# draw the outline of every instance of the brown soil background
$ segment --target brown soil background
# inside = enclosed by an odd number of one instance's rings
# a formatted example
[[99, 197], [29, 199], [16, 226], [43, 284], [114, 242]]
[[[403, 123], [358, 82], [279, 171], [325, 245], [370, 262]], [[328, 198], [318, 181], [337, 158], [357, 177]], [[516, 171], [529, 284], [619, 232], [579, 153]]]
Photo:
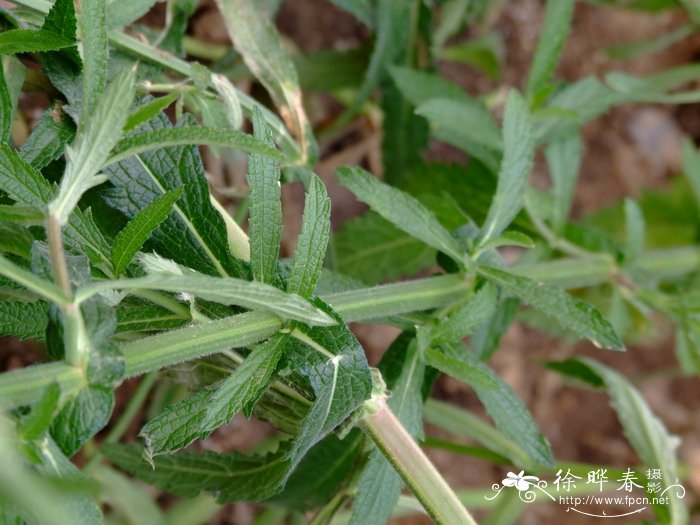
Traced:
[[[559, 376], [541, 368], [538, 361], [588, 355], [609, 364], [633, 380], [672, 433], [682, 437], [679, 459], [691, 468], [686, 504], [697, 505], [700, 492], [700, 379], [683, 377], [669, 370], [675, 365], [672, 335], [667, 331], [643, 345], [631, 346], [625, 354], [604, 353], [587, 343], [569, 344], [516, 324], [509, 330], [491, 364], [525, 401], [553, 448], [557, 460], [606, 464], [623, 468], [637, 463], [605, 394], [568, 386]], [[586, 148], [573, 212], [579, 216], [630, 195], [636, 196], [644, 188], [663, 188], [680, 167], [680, 142], [683, 134], [700, 140], [700, 106], [629, 105], [615, 109], [584, 128]], [[572, 34], [566, 46], [557, 74], [568, 81], [617, 69], [642, 74], [694, 61], [700, 51], [700, 34], [690, 37], [662, 52], [624, 63], [612, 60], [601, 50], [605, 47], [664, 34], [686, 20], [681, 12], [654, 15], [577, 3]], [[505, 38], [506, 56], [502, 79], [496, 84], [467, 66], [442, 64], [442, 72], [475, 96], [499, 86], [522, 86], [531, 59], [541, 22], [544, 2], [539, 0], [510, 0], [493, 25]], [[367, 32], [351, 17], [324, 0], [286, 0], [277, 18], [279, 28], [302, 52], [355, 46], [368, 38]], [[379, 170], [381, 129], [373, 122], [359, 121], [343, 144], [322, 144], [324, 153], [316, 171], [328, 185], [334, 204], [333, 222], [336, 229], [345, 219], [364, 211], [347, 192], [339, 188], [332, 175], [336, 165], [360, 162]], [[428, 453], [454, 488], [485, 488], [500, 480], [507, 470], [476, 459], [433, 450]], [[247, 449], [269, 431], [265, 426], [236, 421], [205, 442], [207, 449]], [[601, 521], [568, 513], [559, 505], [528, 505], [518, 524], [583, 524]], [[211, 43], [228, 43], [225, 30], [213, 5], [204, 1], [191, 21], [190, 33]], [[292, 253], [303, 205], [303, 192], [296, 184], [284, 188], [285, 235], [283, 252]], [[480, 404], [470, 389], [463, 384], [442, 376], [434, 390], [434, 396], [483, 414]], [[389, 326], [354, 326], [372, 362], [376, 362], [398, 331]], [[12, 369], [40, 358], [40, 350], [7, 338], [0, 340], [0, 369]], [[250, 524], [257, 510], [250, 504], [226, 505], [208, 524]], [[306, 100], [313, 122], [323, 122], [339, 110], [323, 96]], [[207, 168], [216, 180], [240, 183], [240, 173], [224, 173], [221, 163], [206, 154]], [[430, 153], [431, 158], [450, 161], [462, 159], [460, 153], [436, 143]], [[127, 401], [135, 385], [130, 380], [119, 389], [116, 413]], [[540, 161], [533, 174], [533, 182], [546, 184], [547, 178]], [[429, 523], [428, 518], [410, 517], [392, 522], [403, 525]], [[470, 37], [467, 31], [452, 40], [456, 42]], [[428, 434], [447, 437], [429, 426]], [[22, 108], [29, 111], [33, 104], [23, 100]], [[157, 12], [147, 18], [158, 20]], [[138, 431], [135, 423], [130, 436]]]

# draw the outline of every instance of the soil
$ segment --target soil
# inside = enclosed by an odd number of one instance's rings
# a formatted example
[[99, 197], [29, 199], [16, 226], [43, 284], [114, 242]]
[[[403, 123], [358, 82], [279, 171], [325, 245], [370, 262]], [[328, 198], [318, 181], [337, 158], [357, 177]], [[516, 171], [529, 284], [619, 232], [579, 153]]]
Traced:
[[[617, 354], [601, 351], [586, 343], [572, 344], [553, 339], [517, 323], [509, 330], [491, 364], [525, 401], [553, 448], [558, 460], [605, 464], [625, 468], [637, 462], [605, 394], [571, 386], [554, 373], [542, 369], [540, 361], [586, 355], [596, 358], [634, 379], [655, 412], [682, 441], [679, 451], [680, 462], [690, 466], [691, 475], [686, 484], [688, 504], [700, 502], [700, 401], [700, 379], [679, 376], [668, 372], [676, 363], [670, 333]], [[700, 141], [700, 105], [666, 106], [646, 104], [618, 107], [584, 128], [585, 152], [573, 212], [578, 217], [646, 188], [664, 187], [680, 167], [680, 141], [683, 134]], [[614, 70], [643, 74], [694, 61], [700, 50], [700, 35], [689, 37], [666, 50], [627, 62], [611, 60], [603, 51], [604, 47], [658, 36], [686, 21], [681, 13], [653, 15], [578, 2], [572, 32], [556, 74], [569, 81]], [[294, 45], [305, 52], [331, 48], [342, 49], [364, 42], [369, 33], [353, 18], [325, 0], [285, 0], [277, 18], [278, 26]], [[327, 184], [333, 201], [333, 228], [364, 210], [332, 177], [335, 166], [357, 162], [379, 171], [381, 127], [368, 120], [359, 122], [341, 148], [326, 144], [317, 171]], [[505, 36], [506, 56], [501, 82], [508, 86], [522, 86], [534, 49], [545, 3], [539, 0], [511, 0], [493, 22], [493, 28]], [[462, 489], [486, 488], [502, 479], [507, 469], [483, 461], [432, 449], [428, 453], [452, 486]], [[200, 446], [217, 450], [246, 449], [269, 433], [267, 427], [236, 420]], [[518, 524], [589, 524], [592, 518], [565, 513], [565, 505], [528, 505]], [[200, 4], [189, 31], [200, 39], [215, 43], [227, 43], [226, 33], [211, 1]], [[285, 230], [283, 253], [292, 253], [303, 205], [303, 192], [297, 184], [284, 188]], [[467, 66], [441, 63], [442, 72], [473, 95], [486, 93], [499, 85]], [[473, 392], [463, 384], [442, 376], [434, 389], [435, 396], [483, 415], [483, 411]], [[393, 327], [353, 325], [372, 362], [376, 362], [397, 333]], [[0, 353], [0, 369], [16, 368], [37, 360], [42, 352], [34, 345], [3, 338]], [[225, 506], [209, 524], [250, 524], [256, 511], [253, 505], [242, 504]], [[323, 99], [307, 100], [313, 120], [320, 123], [338, 108]], [[222, 166], [208, 155], [207, 167], [215, 179], [241, 182], [240, 174], [221, 174]], [[450, 161], [462, 156], [447, 146], [434, 144], [430, 157]], [[135, 385], [130, 380], [119, 389], [117, 411], [127, 400]], [[414, 516], [392, 521], [402, 525], [430, 523], [428, 519]], [[547, 184], [546, 174], [540, 162], [532, 176], [536, 184]], [[426, 428], [429, 435], [447, 437], [437, 429]], [[473, 36], [466, 32], [454, 38], [456, 43]], [[135, 437], [138, 421], [129, 432]]]

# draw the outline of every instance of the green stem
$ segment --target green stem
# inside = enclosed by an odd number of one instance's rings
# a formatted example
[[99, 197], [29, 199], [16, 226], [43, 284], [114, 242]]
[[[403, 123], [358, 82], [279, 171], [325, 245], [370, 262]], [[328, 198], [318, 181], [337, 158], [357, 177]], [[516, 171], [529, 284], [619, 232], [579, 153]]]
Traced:
[[475, 521], [437, 470], [389, 408], [383, 398], [370, 402], [378, 404], [377, 408], [362, 419], [361, 426], [366, 434], [370, 437], [403, 479], [406, 484], [436, 523], [443, 525], [476, 525]]
[[47, 221], [46, 229], [50, 256], [55, 279], [58, 284], [68, 298], [72, 298], [72, 290], [69, 273], [67, 268], [62, 238], [61, 224], [55, 215], [49, 215]]

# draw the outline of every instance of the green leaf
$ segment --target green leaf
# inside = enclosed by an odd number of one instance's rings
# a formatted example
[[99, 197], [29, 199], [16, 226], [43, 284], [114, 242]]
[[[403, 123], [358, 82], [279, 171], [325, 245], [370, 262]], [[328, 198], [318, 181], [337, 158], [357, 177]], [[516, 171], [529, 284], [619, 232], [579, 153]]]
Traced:
[[[108, 116], [97, 113], [99, 107], [104, 107], [103, 97], [107, 98], [105, 92], [108, 64], [108, 47], [106, 17], [106, 0], [81, 0], [78, 22], [81, 37], [83, 82], [82, 101], [80, 116], [81, 128], [87, 119], [96, 126], [111, 126], [114, 140], [118, 139], [128, 114], [127, 110], [132, 98], [126, 92], [120, 93], [118, 98], [109, 101], [109, 104], [117, 104], [118, 113], [109, 115], [109, 119], [98, 121], [100, 117]], [[122, 81], [130, 75], [122, 72]], [[114, 144], [112, 142], [106, 150], [109, 151]]]
[[[105, 181], [107, 176], [97, 174], [109, 153], [122, 135], [122, 130], [128, 115], [128, 108], [133, 97], [135, 70], [132, 68], [122, 73], [110, 84], [105, 93], [100, 92], [100, 98], [93, 113], [79, 126], [75, 142], [66, 149], [67, 164], [56, 198], [49, 205], [50, 212], [58, 218], [62, 224], [66, 223], [70, 215], [85, 191]], [[87, 5], [94, 1], [90, 0]]]
[[505, 52], [503, 39], [499, 33], [495, 32], [490, 32], [481, 37], [475, 38], [467, 42], [446, 47], [440, 51], [440, 58], [444, 60], [468, 64], [477, 68], [493, 79], [498, 79], [501, 74], [501, 70]]
[[114, 404], [114, 394], [110, 389], [100, 386], [88, 386], [80, 391], [77, 395], [64, 406], [54, 420], [51, 426], [51, 435], [63, 453], [69, 457], [76, 453], [87, 440], [93, 436], [107, 424], [111, 415]]
[[[666, 488], [678, 483], [679, 477], [676, 455], [679, 439], [669, 433], [663, 423], [651, 410], [642, 395], [629, 381], [616, 371], [592, 359], [584, 358], [573, 360], [580, 368], [587, 369], [585, 373], [591, 374], [603, 383], [612, 400], [612, 405], [616, 412], [624, 430], [625, 435], [643, 463], [649, 468], [661, 469], [662, 477], [662, 486]], [[688, 523], [688, 511], [682, 499], [672, 494], [667, 505], [670, 516], [665, 522], [675, 524]], [[569, 369], [557, 368], [567, 374]]]
[[[282, 232], [282, 220], [280, 171], [279, 164], [272, 158], [259, 154], [252, 154], [249, 159], [247, 178], [249, 189], [250, 210], [249, 215], [249, 230], [252, 274], [255, 279], [261, 282], [270, 284], [275, 280]], [[274, 144], [271, 131], [263, 119], [259, 110], [255, 108], [253, 112], [253, 122], [255, 130], [255, 138], [262, 143], [274, 148]]]
[[48, 320], [48, 303], [41, 301], [32, 302], [8, 301], [4, 300], [0, 302], [0, 336], [6, 336], [17, 337], [21, 339], [30, 339], [41, 341], [44, 339]]
[[[453, 145], [476, 157], [491, 169], [495, 171], [498, 165], [503, 143], [501, 137], [501, 133], [495, 120], [485, 105], [480, 101], [473, 99], [456, 100], [439, 98], [434, 98], [417, 106], [416, 113], [424, 117], [431, 123], [431, 134], [438, 139]], [[522, 128], [515, 131], [523, 132]]]
[[575, 0], [549, 0], [546, 7], [544, 20], [532, 64], [527, 79], [525, 92], [529, 100], [545, 87], [554, 71], [562, 49], [570, 31], [574, 8]]
[[142, 124], [155, 117], [163, 111], [179, 98], [180, 94], [176, 93], [172, 93], [156, 98], [145, 103], [138, 107], [135, 111], [130, 114], [124, 127], [124, 132], [126, 133], [136, 128]]
[[66, 145], [74, 139], [75, 130], [68, 116], [64, 113], [59, 105], [55, 104], [44, 112], [43, 116], [22, 146], [19, 153], [23, 160], [39, 171], [52, 161], [60, 157], [63, 153]]
[[52, 283], [15, 264], [4, 256], [0, 255], [0, 274], [30, 290], [46, 300], [59, 304], [69, 303], [68, 299], [62, 290]]
[[134, 133], [117, 144], [111, 156], [105, 160], [104, 167], [109, 166], [133, 155], [138, 155], [149, 151], [168, 147], [197, 144], [239, 149], [249, 153], [257, 153], [278, 160], [282, 159], [282, 154], [271, 145], [266, 144], [247, 134], [237, 131], [212, 128], [201, 126], [179, 126], [173, 128], [169, 127]]
[[159, 508], [156, 500], [149, 491], [145, 490], [141, 484], [137, 483], [102, 463], [98, 463], [90, 467], [90, 477], [98, 482], [100, 486], [100, 498], [102, 502], [107, 504], [119, 517], [123, 517], [130, 525], [169, 525]]
[[0, 63], [0, 143], [8, 143], [10, 138], [11, 125], [14, 117], [13, 105], [8, 86], [5, 79], [4, 67], [2, 67], [2, 63]]
[[336, 263], [338, 271], [352, 278], [359, 279], [368, 284], [376, 284], [380, 282], [414, 275], [419, 271], [435, 264], [435, 250], [397, 228], [374, 212], [368, 212], [344, 222], [341, 229], [334, 233], [333, 245], [336, 255]]
[[541, 283], [524, 277], [514, 275], [498, 269], [486, 266], [479, 266], [478, 273], [549, 317], [557, 321], [561, 327], [571, 330], [580, 337], [590, 339], [595, 346], [616, 350], [624, 350], [623, 343], [608, 321], [606, 321], [596, 309], [584, 302], [572, 297], [559, 288]]
[[456, 102], [462, 102], [469, 106], [481, 104], [459, 86], [450, 82], [440, 75], [393, 65], [390, 69], [391, 77], [400, 91], [413, 105], [417, 107], [433, 99], [448, 100]]
[[698, 205], [700, 208], [700, 156], [694, 144], [691, 140], [686, 138], [683, 143], [682, 153], [683, 167], [683, 171], [690, 185]]
[[102, 453], [112, 462], [129, 473], [160, 488], [182, 497], [192, 497], [203, 491], [216, 493], [218, 502], [237, 501], [259, 501], [271, 497], [276, 492], [270, 488], [275, 486], [287, 467], [283, 454], [277, 453], [266, 456], [248, 456], [235, 452], [220, 454], [208, 451], [202, 453], [190, 452], [153, 457], [153, 466], [143, 461], [143, 447], [133, 444], [129, 445], [109, 444], [101, 447]]
[[180, 197], [182, 190], [178, 188], [166, 193], [152, 201], [149, 205], [136, 215], [117, 236], [114, 241], [111, 256], [116, 275], [122, 274], [133, 258], [153, 232], [165, 219], [170, 213], [173, 205]]
[[516, 91], [511, 91], [508, 96], [505, 107], [504, 120], [504, 131], [503, 135], [504, 151], [498, 178], [498, 185], [486, 219], [482, 229], [481, 240], [482, 244], [494, 237], [500, 235], [516, 216], [522, 207], [524, 201], [523, 196], [527, 179], [532, 168], [535, 144], [531, 131], [530, 119], [525, 102]]
[[226, 305], [235, 305], [250, 309], [270, 311], [284, 319], [291, 319], [314, 325], [328, 326], [335, 323], [327, 314], [297, 295], [286, 293], [272, 286], [262, 283], [234, 278], [219, 278], [191, 272], [183, 275], [155, 274], [138, 278], [96, 282], [85, 285], [76, 291], [75, 301], [81, 302], [97, 293], [107, 290], [158, 290], [177, 293], [185, 293], [207, 300]]
[[35, 30], [23, 29], [13, 29], [0, 34], [0, 54], [4, 55], [31, 52], [37, 52], [57, 50], [72, 46], [75, 43], [71, 40], [53, 32], [42, 29]]
[[139, 302], [135, 303], [126, 301], [122, 301], [119, 305], [117, 311], [117, 325], [116, 329], [117, 333], [124, 332], [155, 331], [177, 328], [189, 322], [189, 316], [185, 316], [175, 313], [168, 309], [148, 302]]
[[236, 412], [243, 410], [249, 416], [255, 404], [269, 385], [288, 338], [283, 335], [276, 335], [267, 341], [256, 346], [252, 352], [234, 372], [222, 381], [201, 390], [179, 402], [169, 406], [162, 412], [143, 427], [140, 434], [146, 440], [146, 452], [149, 457], [173, 452], [185, 447], [197, 439], [201, 439], [209, 435], [217, 427], [228, 423]]
[[[376, 448], [371, 451], [368, 460], [357, 482], [357, 490], [352, 508], [351, 524], [364, 525], [381, 525], [387, 522], [398, 499], [404, 484], [400, 477], [383, 454]], [[392, 395], [388, 401], [389, 406], [412, 437], [417, 438], [422, 434], [422, 420], [423, 400], [422, 389], [425, 373], [425, 366], [421, 359], [415, 342], [409, 342], [406, 348], [400, 349], [393, 345], [387, 352], [404, 352], [400, 375], [391, 386]]]
[[288, 280], [287, 291], [307, 298], [312, 296], [321, 272], [330, 235], [330, 225], [331, 203], [323, 183], [317, 176], [312, 175], [306, 197], [301, 231], [298, 237], [294, 260]]
[[34, 238], [30, 232], [25, 228], [15, 223], [0, 220], [0, 252], [18, 256], [28, 260]]
[[470, 335], [480, 324], [484, 322], [492, 315], [496, 308], [498, 296], [497, 288], [487, 282], [478, 292], [455, 311], [451, 313], [448, 317], [440, 322], [432, 331], [433, 340], [438, 341], [457, 342], [467, 335]]
[[[109, 166], [105, 169], [114, 187], [104, 192], [106, 203], [124, 213], [130, 220], [157, 198], [167, 192], [181, 188], [185, 190], [174, 206], [174, 210], [153, 233], [151, 238], [155, 250], [161, 255], [194, 269], [211, 275], [234, 276], [244, 275], [242, 264], [230, 255], [226, 226], [222, 217], [212, 204], [206, 175], [196, 146], [189, 145], [163, 148], [134, 155]], [[166, 116], [161, 114], [139, 128], [139, 133], [150, 133], [162, 130], [169, 131], [170, 124]], [[190, 123], [189, 119], [182, 123]]]
[[554, 206], [552, 214], [552, 226], [555, 233], [562, 233], [569, 217], [582, 156], [583, 144], [578, 133], [551, 143], [545, 150], [545, 155], [549, 169], [550, 177], [552, 181], [552, 192], [554, 199]]
[[39, 438], [47, 430], [53, 419], [54, 414], [58, 405], [60, 390], [56, 383], [53, 383], [47, 387], [39, 400], [33, 407], [29, 415], [21, 421], [18, 427], [18, 433], [23, 440], [32, 441]]
[[454, 358], [433, 349], [428, 349], [425, 354], [427, 364], [472, 386], [487, 412], [501, 432], [507, 437], [521, 446], [534, 463], [549, 466], [553, 464], [552, 451], [524, 403], [506, 383], [490, 368], [475, 357], [464, 347], [455, 345], [450, 348], [450, 353], [460, 358]]
[[34, 225], [38, 225], [44, 223], [45, 215], [41, 209], [32, 206], [14, 205], [0, 205], [0, 221], [6, 221], [27, 226]]
[[355, 167], [338, 169], [338, 176], [342, 184], [355, 194], [359, 200], [368, 204], [371, 208], [397, 227], [429, 245], [445, 253], [459, 262], [462, 257], [462, 251], [458, 243], [427, 208], [415, 198], [399, 190], [382, 183], [373, 176], [360, 168]]
[[627, 236], [625, 250], [625, 260], [629, 262], [633, 261], [638, 258], [644, 249], [645, 235], [645, 223], [641, 208], [637, 202], [628, 198], [624, 202], [624, 206], [626, 230]]
[[510, 326], [518, 310], [519, 303], [518, 299], [510, 297], [500, 298], [495, 312], [474, 331], [470, 338], [469, 345], [475, 352], [482, 361], [488, 360], [493, 353], [497, 350], [501, 337]]
[[106, 13], [107, 26], [109, 30], [120, 29], [133, 23], [150, 11], [153, 6], [158, 0], [107, 0]]
[[302, 96], [296, 71], [290, 58], [274, 25], [263, 14], [254, 0], [217, 0], [217, 5], [223, 17], [227, 30], [236, 50], [240, 53], [251, 72], [256, 76], [269, 92], [277, 107], [281, 109], [293, 134], [301, 142], [301, 164], [312, 162], [316, 155], [316, 145], [313, 137], [313, 133], [302, 103]]
[[216, 428], [231, 421], [234, 414], [242, 409], [249, 418], [257, 401], [270, 384], [277, 365], [285, 348], [287, 335], [277, 335], [256, 347], [235, 372], [223, 381], [209, 398], [206, 413], [201, 423], [201, 431], [210, 432]]
[[533, 248], [535, 245], [533, 240], [526, 235], [517, 231], [507, 231], [485, 243], [480, 247], [479, 252], [482, 253], [487, 251], [493, 249], [505, 246], [513, 246], [527, 248]]

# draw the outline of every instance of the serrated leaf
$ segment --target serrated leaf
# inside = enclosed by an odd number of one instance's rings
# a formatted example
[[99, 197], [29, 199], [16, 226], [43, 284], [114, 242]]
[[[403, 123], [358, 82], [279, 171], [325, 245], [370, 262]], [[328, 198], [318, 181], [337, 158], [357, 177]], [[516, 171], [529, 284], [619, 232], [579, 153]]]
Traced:
[[31, 339], [39, 341], [43, 341], [45, 336], [46, 327], [48, 322], [48, 303], [41, 301], [32, 302], [8, 301], [4, 300], [0, 302], [0, 336], [6, 336], [17, 337], [21, 339]]
[[249, 418], [257, 401], [268, 387], [285, 347], [287, 335], [278, 335], [257, 346], [239, 367], [236, 371], [223, 381], [209, 398], [208, 408], [201, 424], [201, 430], [210, 432], [219, 426], [230, 422], [234, 414], [241, 410]]
[[170, 310], [150, 303], [138, 303], [134, 304], [126, 301], [122, 301], [117, 308], [117, 324], [116, 329], [117, 333], [126, 332], [153, 331], [165, 330], [176, 328], [182, 326], [190, 321], [189, 316], [185, 317]]
[[171, 127], [156, 129], [149, 131], [133, 133], [128, 137], [120, 141], [116, 146], [111, 156], [105, 160], [104, 165], [106, 167], [132, 156], [159, 149], [168, 147], [198, 144], [238, 149], [251, 153], [257, 153], [278, 160], [283, 158], [281, 153], [272, 146], [264, 143], [249, 135], [238, 131], [186, 125], [172, 128]]
[[100, 386], [89, 386], [84, 388], [71, 400], [63, 407], [54, 420], [51, 426], [51, 435], [62, 452], [69, 457], [76, 453], [87, 440], [93, 436], [107, 424], [111, 415], [114, 404], [114, 394], [110, 389]]
[[368, 212], [344, 222], [340, 230], [334, 233], [334, 247], [337, 258], [336, 264], [338, 271], [352, 278], [359, 279], [368, 284], [377, 284], [381, 282], [414, 275], [419, 271], [435, 264], [435, 250], [394, 226], [378, 214], [373, 212]]
[[423, 103], [417, 107], [416, 113], [426, 118], [431, 123], [431, 134], [440, 140], [453, 145], [461, 149], [480, 160], [492, 170], [497, 169], [503, 144], [501, 133], [495, 120], [487, 108], [481, 101], [473, 99], [462, 99], [458, 100], [434, 98]]
[[558, 322], [562, 328], [566, 328], [571, 330], [580, 337], [590, 339], [596, 346], [615, 350], [624, 350], [624, 344], [611, 326], [596, 309], [584, 302], [572, 297], [559, 288], [541, 283], [524, 277], [514, 275], [499, 269], [481, 265], [478, 269], [479, 274], [518, 297], [526, 303]]
[[542, 28], [538, 40], [537, 46], [526, 84], [526, 93], [529, 98], [536, 96], [541, 89], [548, 83], [557, 63], [561, 51], [569, 33], [573, 16], [575, 0], [548, 0]]
[[472, 297], [455, 311], [451, 313], [448, 317], [440, 322], [432, 331], [433, 340], [438, 341], [457, 342], [467, 335], [470, 335], [478, 326], [489, 318], [493, 313], [497, 305], [498, 293], [496, 287], [488, 283]]
[[[210, 275], [235, 276], [245, 275], [241, 262], [232, 257], [229, 250], [226, 226], [223, 219], [212, 204], [206, 175], [196, 146], [174, 146], [144, 152], [108, 166], [105, 170], [109, 175], [114, 188], [104, 192], [105, 199], [109, 205], [119, 210], [129, 218], [133, 218], [139, 211], [166, 192], [181, 188], [186, 190], [174, 206], [174, 210], [153, 233], [151, 238], [155, 250], [160, 254], [181, 264]], [[148, 133], [170, 128], [170, 124], [165, 114], [161, 114], [139, 128], [139, 133]], [[192, 120], [186, 119], [183, 123], [189, 124]]]
[[9, 142], [12, 121], [14, 114], [12, 101], [7, 83], [5, 77], [4, 68], [1, 62], [0, 65], [0, 143], [5, 143]]
[[143, 447], [134, 444], [130, 445], [109, 444], [101, 447], [101, 452], [111, 461], [121, 468], [145, 481], [179, 496], [192, 497], [203, 491], [216, 493], [218, 502], [239, 501], [260, 501], [274, 495], [278, 481], [283, 475], [288, 466], [283, 453], [279, 452], [263, 456], [248, 456], [235, 452], [220, 454], [208, 451], [199, 453], [191, 452], [160, 456], [153, 459], [153, 466], [143, 461]]
[[545, 155], [549, 169], [550, 177], [552, 181], [552, 194], [554, 198], [554, 206], [552, 212], [552, 226], [555, 233], [562, 233], [569, 217], [570, 212], [581, 161], [583, 146], [580, 135], [577, 133], [553, 142], [546, 148]]
[[534, 463], [549, 466], [553, 464], [552, 451], [524, 403], [502, 379], [490, 368], [480, 361], [461, 345], [447, 346], [450, 356], [429, 348], [425, 353], [427, 364], [470, 385], [474, 390], [498, 429], [506, 436], [521, 446]]
[[170, 93], [170, 94], [159, 97], [144, 103], [129, 115], [124, 127], [124, 132], [126, 133], [136, 128], [142, 124], [155, 117], [163, 111], [175, 101], [179, 98], [180, 94], [176, 93]]
[[287, 291], [308, 298], [312, 295], [321, 272], [330, 236], [330, 224], [331, 204], [324, 183], [314, 174], [310, 179], [309, 188], [306, 197], [301, 231], [298, 237], [294, 260], [288, 280]]
[[27, 259], [29, 255], [34, 238], [28, 230], [21, 225], [11, 222], [0, 220], [0, 253], [4, 253], [18, 256]]
[[[95, 121], [99, 118], [96, 110], [102, 103], [106, 83], [108, 64], [108, 47], [106, 17], [106, 0], [81, 0], [78, 22], [81, 38], [83, 82], [82, 91], [82, 101], [80, 114], [81, 126], [85, 124], [85, 120]], [[126, 118], [128, 106], [131, 102], [131, 96], [126, 102], [122, 99], [115, 102], [122, 105], [120, 113], [105, 122], [99, 122], [95, 125], [102, 126], [109, 124], [118, 129], [114, 133], [120, 133]], [[126, 98], [126, 93], [122, 93], [121, 97]], [[108, 151], [114, 144], [110, 144]]]
[[272, 286], [262, 283], [234, 278], [218, 278], [192, 272], [184, 275], [155, 274], [139, 278], [97, 282], [83, 286], [75, 292], [75, 300], [81, 302], [103, 290], [158, 290], [177, 293], [184, 293], [221, 304], [241, 306], [245, 308], [272, 312], [284, 319], [293, 319], [312, 325], [328, 326], [336, 323], [327, 314], [298, 295], [289, 294]]
[[45, 217], [44, 212], [39, 208], [33, 206], [13, 205], [0, 205], [0, 221], [7, 221], [26, 226], [43, 224]]
[[100, 98], [93, 112], [81, 122], [74, 143], [66, 149], [67, 164], [56, 198], [49, 204], [49, 211], [58, 218], [61, 224], [65, 224], [85, 191], [105, 181], [107, 176], [97, 175], [106, 158], [121, 136], [133, 95], [135, 68], [123, 72], [111, 82], [105, 93], [100, 93]]
[[181, 195], [182, 191], [180, 188], [168, 192], [157, 198], [135, 216], [117, 236], [114, 241], [111, 254], [114, 270], [117, 275], [122, 274], [133, 258], [153, 232], [165, 219], [171, 211], [173, 205]]
[[397, 227], [429, 245], [445, 253], [457, 261], [462, 259], [462, 251], [458, 243], [427, 208], [415, 198], [406, 193], [382, 183], [373, 176], [360, 168], [355, 167], [338, 169], [338, 176], [342, 184], [352, 191], [359, 200], [366, 203], [375, 211]]
[[[251, 267], [254, 278], [261, 282], [270, 284], [275, 280], [282, 232], [281, 186], [280, 181], [281, 174], [279, 164], [273, 159], [261, 154], [252, 154], [249, 159], [247, 178], [249, 189], [250, 210], [249, 215], [249, 229], [251, 260]], [[253, 111], [253, 122], [256, 139], [262, 143], [274, 148], [274, 144], [271, 131], [262, 117], [260, 110], [256, 107]]]
[[72, 46], [75, 43], [70, 39], [66, 38], [54, 32], [42, 29], [33, 30], [27, 29], [13, 29], [0, 34], [0, 54], [4, 55], [31, 52], [51, 51], [61, 49]]
[[535, 144], [531, 132], [530, 118], [525, 102], [516, 91], [511, 91], [508, 96], [505, 108], [504, 121], [503, 144], [504, 151], [498, 178], [497, 188], [484, 224], [482, 228], [481, 243], [485, 243], [492, 238], [500, 235], [514, 219], [523, 205], [523, 196], [526, 182], [532, 168]]
[[[652, 412], [641, 393], [621, 374], [609, 367], [589, 358], [571, 360], [579, 370], [575, 377], [581, 378], [581, 373], [592, 375], [594, 383], [599, 387], [602, 382], [611, 398], [612, 404], [622, 425], [625, 435], [643, 463], [649, 468], [660, 469], [662, 474], [662, 486], [666, 488], [678, 483], [679, 477], [676, 455], [679, 439], [669, 433], [662, 421]], [[667, 506], [670, 516], [667, 522], [676, 525], [688, 523], [688, 511], [682, 500], [674, 494], [669, 497]], [[567, 375], [571, 368], [556, 368]]]
[[[381, 525], [387, 522], [398, 499], [404, 484], [400, 477], [383, 454], [376, 447], [370, 454], [367, 462], [357, 482], [357, 490], [352, 509], [351, 524], [364, 525]], [[388, 401], [389, 406], [412, 437], [417, 438], [422, 435], [422, 418], [423, 400], [422, 389], [425, 373], [425, 365], [422, 361], [416, 344], [410, 338], [407, 345], [399, 338], [397, 344], [393, 344], [387, 352], [392, 354], [403, 353], [399, 375], [390, 385], [392, 394]], [[385, 355], [382, 362], [393, 357]]]
[[482, 361], [487, 361], [490, 357], [497, 349], [501, 337], [506, 331], [514, 319], [518, 309], [519, 303], [518, 299], [510, 297], [499, 298], [499, 303], [495, 312], [474, 331], [470, 338], [469, 345], [475, 352]]
[[44, 112], [42, 117], [18, 152], [24, 161], [32, 165], [35, 169], [40, 170], [63, 154], [66, 144], [72, 141], [75, 135], [75, 130], [70, 120], [57, 104], [55, 104]]
[[316, 146], [311, 128], [302, 103], [302, 96], [296, 71], [276, 29], [260, 10], [256, 2], [249, 0], [217, 0], [217, 5], [221, 13], [230, 37], [236, 49], [242, 56], [247, 66], [266, 88], [285, 119], [294, 136], [298, 137], [301, 147], [301, 160], [303, 164], [312, 162], [316, 155]]

